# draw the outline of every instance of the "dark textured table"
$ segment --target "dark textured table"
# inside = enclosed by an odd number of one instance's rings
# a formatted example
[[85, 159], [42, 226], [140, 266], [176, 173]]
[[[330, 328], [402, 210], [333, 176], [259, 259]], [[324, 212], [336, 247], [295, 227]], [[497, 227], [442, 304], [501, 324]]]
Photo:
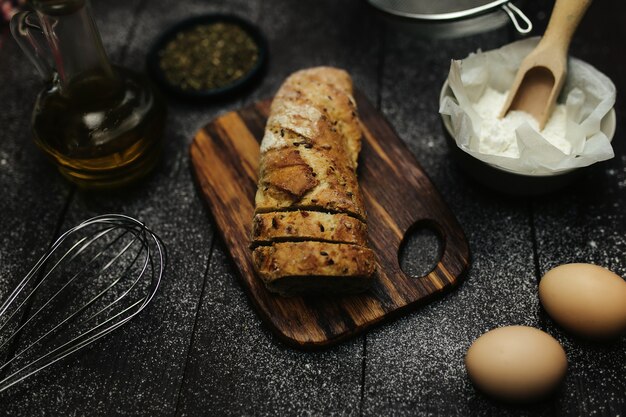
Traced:
[[[94, 12], [112, 62], [142, 70], [147, 49], [157, 34], [171, 24], [190, 15], [214, 12], [234, 12], [260, 25], [269, 40], [271, 57], [268, 71], [260, 85], [238, 98], [200, 106], [169, 101], [164, 158], [153, 175], [131, 189], [101, 193], [81, 191], [65, 182], [32, 143], [28, 122], [39, 83], [33, 69], [4, 29], [0, 37], [0, 294], [4, 294], [60, 232], [90, 216], [114, 211], [141, 218], [166, 240], [170, 265], [157, 297], [144, 313], [121, 330], [0, 395], [0, 413], [7, 416], [70, 415], [421, 415], [425, 416], [510, 415], [626, 416], [626, 338], [604, 345], [582, 341], [565, 333], [549, 319], [538, 303], [537, 282], [543, 273], [557, 264], [574, 261], [595, 262], [626, 276], [626, 147], [625, 143], [626, 92], [626, 6], [619, 0], [595, 1], [573, 41], [571, 52], [610, 76], [618, 88], [616, 158], [593, 167], [585, 178], [564, 191], [545, 197], [516, 199], [499, 196], [470, 181], [450, 160], [437, 111], [439, 89], [447, 74], [450, 58], [462, 58], [474, 50], [495, 48], [516, 38], [509, 27], [459, 40], [424, 40], [384, 24], [363, 0], [270, 1], [236, 0], [225, 2], [198, 1], [94, 0]], [[318, 352], [301, 352], [282, 345], [260, 321], [243, 292], [212, 219], [193, 182], [187, 148], [195, 131], [217, 114], [271, 95], [290, 72], [322, 63], [349, 69], [356, 83], [385, 114], [452, 207], [470, 240], [473, 264], [463, 285], [442, 299], [336, 347]], [[511, 406], [494, 402], [474, 389], [465, 372], [462, 357], [473, 340], [488, 329], [509, 324], [527, 324], [547, 331], [563, 344], [570, 363], [565, 383], [553, 397], [531, 406]], [[405, 269], [419, 275], [432, 260], [436, 242], [429, 234], [416, 234], [404, 254]], [[552, 2], [543, 0], [526, 6], [540, 34], [545, 26]]]

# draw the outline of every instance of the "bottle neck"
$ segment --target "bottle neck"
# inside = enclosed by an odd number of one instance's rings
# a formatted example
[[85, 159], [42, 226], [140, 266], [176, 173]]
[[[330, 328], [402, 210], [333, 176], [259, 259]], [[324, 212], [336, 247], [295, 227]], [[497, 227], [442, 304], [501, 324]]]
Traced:
[[40, 18], [43, 30], [49, 44], [62, 90], [69, 94], [75, 89], [74, 84], [84, 85], [89, 80], [97, 80], [98, 84], [111, 83], [111, 87], [116, 84], [116, 76], [113, 69], [108, 60], [98, 31], [92, 16], [88, 0], [35, 0], [34, 6]]

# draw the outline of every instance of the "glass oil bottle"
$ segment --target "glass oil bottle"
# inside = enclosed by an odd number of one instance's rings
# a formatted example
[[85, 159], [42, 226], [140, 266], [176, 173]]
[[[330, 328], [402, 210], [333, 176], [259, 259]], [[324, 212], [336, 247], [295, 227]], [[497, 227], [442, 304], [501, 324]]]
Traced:
[[37, 98], [32, 117], [32, 128], [36, 144], [56, 163], [60, 172], [68, 179], [84, 188], [110, 188], [128, 184], [147, 174], [159, 160], [166, 108], [159, 94], [144, 76], [109, 63], [91, 13], [88, 0], [33, 0], [34, 12], [20, 12], [12, 18], [11, 27], [13, 35], [44, 79], [45, 85]]

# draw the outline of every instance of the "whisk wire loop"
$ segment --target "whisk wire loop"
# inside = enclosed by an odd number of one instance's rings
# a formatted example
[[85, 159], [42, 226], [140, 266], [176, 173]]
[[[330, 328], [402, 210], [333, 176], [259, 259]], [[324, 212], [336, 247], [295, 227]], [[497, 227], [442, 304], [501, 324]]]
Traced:
[[166, 251], [162, 240], [141, 222], [129, 216], [117, 214], [108, 214], [90, 218], [62, 234], [19, 282], [0, 307], [0, 354], [9, 359], [0, 363], [0, 392], [55, 363], [117, 329], [139, 314], [153, 299], [160, 284], [166, 266]]

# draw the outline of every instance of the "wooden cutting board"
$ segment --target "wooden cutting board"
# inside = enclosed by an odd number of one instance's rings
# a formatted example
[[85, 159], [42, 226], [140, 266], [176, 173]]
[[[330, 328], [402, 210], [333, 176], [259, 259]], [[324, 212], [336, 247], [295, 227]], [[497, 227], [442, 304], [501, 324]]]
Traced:
[[[259, 147], [271, 101], [263, 101], [237, 111], [222, 115], [197, 132], [189, 150], [197, 181], [218, 226], [246, 290], [261, 316], [282, 340], [297, 347], [310, 348], [329, 346], [355, 335], [388, 318], [408, 311], [453, 288], [469, 265], [469, 250], [466, 238], [456, 219], [411, 153], [383, 117], [362, 94], [357, 92], [356, 99], [364, 129], [364, 138], [359, 163], [359, 181], [366, 205], [370, 243], [378, 258], [377, 276], [371, 290], [361, 295], [317, 297], [282, 297], [267, 291], [260, 279], [255, 276], [249, 246], [259, 159]], [[405, 233], [415, 226], [429, 226], [441, 236], [443, 246], [441, 257], [434, 270], [425, 276], [417, 278], [407, 276], [399, 266], [399, 253]]]

